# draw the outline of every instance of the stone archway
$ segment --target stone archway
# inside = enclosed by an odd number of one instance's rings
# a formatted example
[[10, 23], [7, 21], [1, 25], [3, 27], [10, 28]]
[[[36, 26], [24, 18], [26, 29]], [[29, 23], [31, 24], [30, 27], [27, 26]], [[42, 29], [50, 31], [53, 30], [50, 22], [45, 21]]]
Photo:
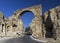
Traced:
[[[29, 33], [25, 31], [27, 30], [29, 30], [30, 30], [30, 25], [34, 17], [35, 18], [34, 14], [33, 13], [33, 12], [26, 10], [27, 11], [23, 11], [21, 14], [20, 18], [22, 21], [24, 25], [24, 30], [26, 33], [27, 34]], [[28, 28], [29, 28], [29, 29], [28, 29]]]
[[[33, 13], [35, 17], [32, 21], [30, 25], [31, 28], [33, 32], [32, 36], [36, 37], [37, 38], [43, 37], [42, 36], [42, 16], [41, 18], [42, 14], [42, 10], [41, 5], [35, 5], [37, 6], [33, 6], [28, 8], [18, 10], [15, 12], [14, 13], [11, 17], [12, 20], [15, 16], [16, 17], [16, 20], [17, 18], [18, 20], [21, 15], [23, 13], [29, 11], [27, 12], [32, 12]], [[23, 29], [24, 28], [20, 28], [20, 29], [23, 33], [25, 31], [22, 31]], [[20, 21], [21, 21], [21, 20], [20, 19]], [[23, 23], [22, 22], [22, 24], [23, 24]], [[23, 26], [22, 25], [22, 27], [23, 27]]]

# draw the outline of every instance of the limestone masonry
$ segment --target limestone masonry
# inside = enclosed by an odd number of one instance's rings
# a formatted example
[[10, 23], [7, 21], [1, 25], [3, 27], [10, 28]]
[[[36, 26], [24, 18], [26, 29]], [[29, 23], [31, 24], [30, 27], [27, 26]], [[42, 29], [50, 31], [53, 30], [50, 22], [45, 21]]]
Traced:
[[42, 6], [41, 5], [38, 5], [30, 7], [23, 9], [19, 9], [14, 12], [13, 15], [8, 18], [4, 17], [2, 13], [0, 11], [0, 37], [6, 37], [4, 36], [9, 37], [13, 37], [24, 36], [24, 32], [25, 34], [24, 29], [24, 25], [21, 19], [22, 14], [26, 12], [32, 12], [34, 15], [35, 16], [30, 24], [30, 27], [32, 31], [32, 36], [38, 39], [42, 38], [47, 39], [48, 38], [52, 38], [56, 40], [60, 40], [60, 6], [58, 6], [47, 11], [43, 14], [42, 13]]

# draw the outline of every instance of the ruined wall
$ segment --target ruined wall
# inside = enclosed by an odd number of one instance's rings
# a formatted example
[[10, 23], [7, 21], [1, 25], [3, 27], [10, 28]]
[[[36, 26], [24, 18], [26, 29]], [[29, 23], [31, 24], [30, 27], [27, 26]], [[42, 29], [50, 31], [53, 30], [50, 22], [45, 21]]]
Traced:
[[12, 25], [12, 30], [13, 36], [18, 36], [18, 33], [20, 35], [21, 33], [21, 37], [24, 31], [24, 26], [21, 20], [22, 19], [17, 19], [15, 16], [8, 19], [11, 21]]
[[3, 36], [5, 36], [5, 25], [4, 27], [5, 23], [4, 20], [5, 20], [2, 12], [0, 12], [0, 37]]
[[[53, 38], [55, 38], [55, 39], [60, 39], [60, 6], [57, 7], [49, 10], [49, 11], [47, 11], [44, 14], [45, 17], [44, 17], [44, 22], [46, 22], [44, 23], [46, 28], [48, 26], [51, 27], [51, 25], [52, 25], [53, 27], [52, 26]], [[51, 18], [49, 19], [49, 17]], [[52, 23], [52, 24], [51, 24]], [[49, 28], [48, 29], [49, 29]]]
[[[20, 30], [24, 28], [22, 21], [20, 19], [16, 19], [16, 17], [14, 17], [13, 18], [11, 17], [11, 18], [5, 18], [2, 13], [0, 13], [0, 37], [7, 37], [7, 36], [10, 37], [11, 35], [12, 37], [17, 37], [18, 36], [18, 33], [22, 34], [23, 30]], [[19, 28], [19, 27], [21, 27]], [[20, 28], [22, 28], [20, 29]], [[21, 35], [21, 36], [23, 36]], [[21, 32], [22, 31], [22, 32]]]
[[[40, 38], [42, 37], [42, 18], [39, 18], [35, 17], [32, 21], [30, 25], [30, 29], [31, 28], [33, 33], [32, 34], [33, 37]], [[41, 26], [41, 27], [40, 28], [40, 26]]]

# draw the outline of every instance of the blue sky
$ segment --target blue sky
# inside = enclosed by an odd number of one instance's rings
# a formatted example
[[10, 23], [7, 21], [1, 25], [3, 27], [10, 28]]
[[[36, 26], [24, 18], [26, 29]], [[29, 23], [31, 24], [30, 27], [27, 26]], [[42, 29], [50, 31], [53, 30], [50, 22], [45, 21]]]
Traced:
[[[0, 0], [0, 11], [2, 11], [4, 16], [7, 17], [11, 16], [15, 10], [16, 11], [18, 9], [25, 8], [36, 5], [41, 4], [42, 4], [42, 11], [43, 13], [49, 9], [53, 8], [60, 5], [60, 0]], [[33, 18], [34, 16], [32, 13], [28, 12], [27, 12], [22, 16], [22, 20], [24, 23], [25, 27], [29, 26], [29, 24]], [[28, 16], [28, 17], [27, 18], [27, 16]]]

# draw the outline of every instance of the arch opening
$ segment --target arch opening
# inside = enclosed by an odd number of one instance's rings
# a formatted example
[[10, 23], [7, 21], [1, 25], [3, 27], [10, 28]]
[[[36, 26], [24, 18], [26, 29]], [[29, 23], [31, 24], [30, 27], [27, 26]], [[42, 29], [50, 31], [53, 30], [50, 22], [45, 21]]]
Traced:
[[32, 33], [32, 31], [30, 27], [30, 24], [35, 16], [34, 16], [33, 12], [27, 10], [25, 11], [24, 11], [21, 13], [19, 18], [21, 19], [24, 25], [24, 31], [25, 31], [27, 35], [31, 35]]

